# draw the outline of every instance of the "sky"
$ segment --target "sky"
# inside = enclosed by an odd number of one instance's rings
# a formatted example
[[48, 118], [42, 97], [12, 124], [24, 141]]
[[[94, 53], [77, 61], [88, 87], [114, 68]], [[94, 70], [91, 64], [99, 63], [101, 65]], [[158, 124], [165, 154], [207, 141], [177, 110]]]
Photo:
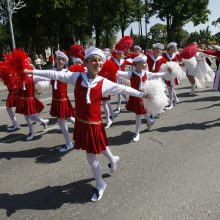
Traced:
[[[213, 25], [211, 23], [216, 20], [220, 17], [219, 8], [220, 10], [220, 0], [209, 0], [209, 3], [208, 8], [211, 12], [211, 14], [209, 16], [209, 20], [207, 23], [198, 25], [199, 26], [194, 26], [192, 22], [189, 23], [184, 26], [184, 29], [190, 33], [196, 31], [202, 30], [207, 28], [209, 25], [209, 29], [213, 35], [219, 32], [220, 32], [220, 25], [216, 26], [216, 27]], [[138, 24], [137, 22], [133, 22], [127, 29], [126, 28], [125, 35], [130, 35], [131, 27], [132, 29], [134, 34], [138, 34]], [[150, 29], [150, 27], [158, 23], [166, 24], [163, 22], [155, 16], [151, 18], [147, 28]], [[145, 36], [145, 31], [144, 18], [142, 22], [143, 24], [143, 33]], [[118, 36], [119, 40], [121, 38], [121, 34], [119, 31]]]

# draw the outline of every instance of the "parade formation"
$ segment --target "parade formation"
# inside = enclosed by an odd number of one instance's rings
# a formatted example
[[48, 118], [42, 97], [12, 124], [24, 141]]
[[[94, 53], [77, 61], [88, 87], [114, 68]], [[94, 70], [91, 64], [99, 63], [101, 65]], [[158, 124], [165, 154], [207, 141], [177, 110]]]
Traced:
[[[8, 97], [6, 103], [6, 108], [12, 123], [7, 129], [15, 133], [21, 128], [15, 114], [24, 115], [29, 131], [25, 140], [30, 141], [35, 141], [34, 122], [40, 122], [43, 130], [49, 126], [50, 117], [55, 117], [65, 140], [65, 144], [60, 147], [60, 153], [66, 153], [73, 149], [81, 149], [85, 151], [87, 160], [95, 179], [96, 186], [91, 198], [92, 203], [98, 201], [102, 198], [107, 184], [103, 179], [98, 155], [103, 154], [108, 161], [111, 175], [116, 172], [117, 166], [120, 161], [118, 156], [114, 156], [109, 147], [105, 129], [114, 129], [114, 117], [120, 117], [122, 106], [122, 98], [126, 102], [125, 109], [134, 113], [135, 123], [134, 135], [130, 137], [132, 142], [137, 142], [140, 138], [141, 116], [145, 116], [147, 128], [149, 132], [155, 122], [155, 117], [164, 114], [176, 105], [181, 104], [175, 90], [184, 78], [188, 77], [191, 88], [189, 92], [191, 96], [196, 92], [196, 88], [205, 88], [208, 83], [212, 83], [215, 90], [220, 91], [220, 69], [215, 73], [206, 61], [206, 57], [211, 59], [213, 63], [216, 58], [220, 59], [220, 47], [215, 45], [212, 50], [201, 49], [195, 42], [179, 50], [176, 42], [170, 42], [166, 47], [158, 42], [152, 45], [152, 50], [145, 54], [139, 45], [133, 45], [133, 39], [127, 35], [118, 41], [111, 52], [94, 47], [85, 48], [81, 45], [71, 45], [69, 55], [59, 50], [55, 52], [55, 69], [41, 70], [35, 69], [28, 55], [20, 49], [15, 49], [9, 54], [4, 54], [4, 60], [0, 62], [0, 78], [8, 89]], [[52, 88], [52, 100], [50, 114], [45, 120], [39, 116], [45, 105], [35, 95], [35, 90], [40, 88], [43, 93], [50, 83]], [[71, 84], [73, 88], [75, 101], [71, 103], [67, 94], [67, 84]], [[118, 94], [117, 106], [114, 111], [111, 104], [111, 96]], [[74, 125], [73, 135], [68, 132], [67, 121]], [[73, 65], [68, 65], [69, 57], [73, 60]], [[101, 108], [103, 104], [104, 115], [102, 115]], [[80, 49], [77, 53], [74, 48]]]
[[99, 0], [95, 1], [81, 0], [55, 0], [51, 1], [0, 0], [0, 174], [0, 219], [73, 220], [146, 220], [220, 220], [220, 162], [219, 133], [220, 119], [219, 115], [220, 97], [220, 32], [219, 1], [209, 0], [119, 0], [115, 1]]

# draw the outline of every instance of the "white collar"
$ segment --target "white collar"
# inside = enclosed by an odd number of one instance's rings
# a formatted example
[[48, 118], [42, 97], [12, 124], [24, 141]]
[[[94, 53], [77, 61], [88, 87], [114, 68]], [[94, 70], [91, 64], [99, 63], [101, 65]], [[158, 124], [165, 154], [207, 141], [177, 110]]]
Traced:
[[87, 89], [86, 100], [87, 104], [91, 104], [90, 93], [91, 88], [94, 88], [97, 84], [97, 83], [103, 79], [101, 76], [97, 76], [91, 81], [90, 79], [89, 81], [88, 74], [87, 72], [82, 74], [81, 75], [83, 79], [82, 84], [82, 86], [89, 88]]

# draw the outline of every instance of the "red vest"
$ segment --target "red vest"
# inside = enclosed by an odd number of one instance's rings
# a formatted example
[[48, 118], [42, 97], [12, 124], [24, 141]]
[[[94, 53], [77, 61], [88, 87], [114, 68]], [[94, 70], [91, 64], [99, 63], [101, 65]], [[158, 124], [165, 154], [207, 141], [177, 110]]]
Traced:
[[79, 76], [76, 82], [75, 91], [74, 89], [75, 99], [75, 113], [76, 117], [82, 119], [86, 121], [93, 121], [93, 122], [102, 120], [101, 113], [101, 106], [102, 92], [102, 88], [103, 80], [99, 81], [95, 87], [90, 89], [90, 97], [91, 103], [89, 104], [86, 103], [86, 98], [87, 90], [88, 88], [82, 86], [81, 84], [83, 80], [81, 76]]
[[148, 67], [150, 72], [159, 72], [162, 64], [167, 62], [167, 60], [163, 57], [162, 57], [156, 61], [155, 68], [154, 70], [153, 68], [154, 64], [154, 60], [151, 58], [151, 54], [148, 54], [147, 57], [147, 61]]

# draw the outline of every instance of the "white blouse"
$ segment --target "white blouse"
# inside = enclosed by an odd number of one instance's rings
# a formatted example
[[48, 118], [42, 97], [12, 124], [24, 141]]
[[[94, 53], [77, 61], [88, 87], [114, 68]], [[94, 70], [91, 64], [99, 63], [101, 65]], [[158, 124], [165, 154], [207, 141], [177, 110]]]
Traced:
[[67, 70], [58, 71], [52, 70], [33, 70], [34, 75], [42, 76], [51, 79], [55, 80], [59, 80], [63, 82], [71, 84], [74, 86], [76, 85], [76, 82], [79, 76], [81, 75], [83, 79], [81, 85], [84, 87], [88, 88], [87, 95], [86, 100], [87, 98], [87, 103], [91, 103], [90, 100], [90, 89], [96, 86], [98, 82], [104, 79], [103, 81], [102, 92], [102, 96], [105, 97], [108, 95], [118, 93], [124, 93], [133, 96], [137, 97], [142, 98], [144, 94], [144, 92], [140, 92], [130, 87], [115, 83], [107, 79], [100, 76], [97, 76], [93, 79], [89, 79], [87, 73], [71, 72]]

